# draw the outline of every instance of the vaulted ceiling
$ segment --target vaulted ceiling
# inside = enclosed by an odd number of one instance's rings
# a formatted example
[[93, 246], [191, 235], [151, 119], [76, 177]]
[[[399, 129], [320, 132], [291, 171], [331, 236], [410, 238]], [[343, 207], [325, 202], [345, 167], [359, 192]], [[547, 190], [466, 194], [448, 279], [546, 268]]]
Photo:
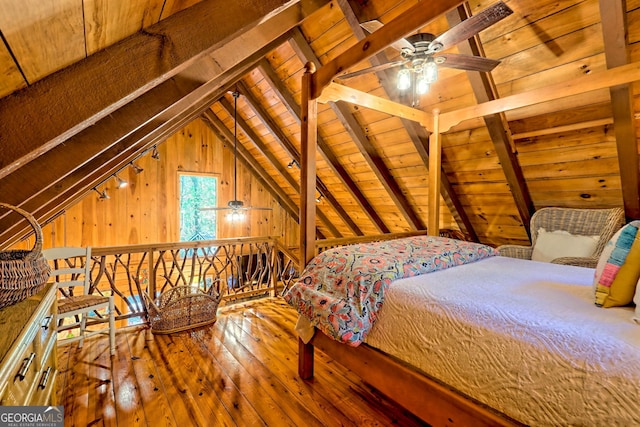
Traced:
[[[368, 36], [359, 23], [376, 19], [384, 24], [403, 22], [416, 7], [426, 12], [437, 4], [450, 12], [424, 21], [420, 30], [437, 35], [487, 8], [496, 1], [334, 0], [236, 0], [134, 0], [8, 0], [0, 3], [0, 200], [26, 209], [44, 222], [80, 200], [97, 184], [196, 118], [202, 120], [223, 139], [232, 140], [233, 91], [238, 91], [239, 155], [290, 215], [297, 218], [300, 196], [299, 169], [286, 167], [300, 158], [300, 80], [306, 62], [322, 67]], [[602, 89], [464, 122], [443, 134], [442, 178], [443, 215], [473, 238], [491, 244], [526, 241], [530, 214], [542, 206], [601, 207], [624, 206], [629, 218], [640, 218], [637, 122], [640, 108], [637, 83]], [[440, 67], [438, 79], [415, 108], [446, 112], [598, 73], [640, 60], [640, 0], [504, 0], [514, 13], [448, 51], [496, 59], [502, 62], [489, 73]], [[318, 231], [327, 238], [421, 229], [427, 227], [429, 133], [415, 122], [340, 101], [319, 105], [319, 121], [317, 190], [324, 198], [318, 206]], [[395, 87], [397, 67], [338, 81], [361, 91], [407, 103]], [[28, 227], [0, 211], [0, 242], [10, 243]], [[390, 46], [353, 67], [352, 71], [398, 59], [398, 51]]]

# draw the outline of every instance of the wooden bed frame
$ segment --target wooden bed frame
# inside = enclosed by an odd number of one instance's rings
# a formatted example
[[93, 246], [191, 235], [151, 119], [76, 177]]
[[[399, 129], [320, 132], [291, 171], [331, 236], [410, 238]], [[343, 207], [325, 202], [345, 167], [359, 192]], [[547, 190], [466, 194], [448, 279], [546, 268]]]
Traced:
[[[420, 2], [317, 70], [312, 63], [307, 64], [302, 80], [301, 182], [300, 247], [301, 260], [307, 265], [315, 255], [315, 203], [317, 120], [317, 103], [344, 101], [418, 122], [431, 133], [429, 144], [429, 189], [441, 188], [441, 133], [465, 121], [596, 90], [630, 83], [640, 79], [640, 63], [632, 63], [546, 87], [539, 90], [517, 94], [454, 111], [443, 113], [435, 110], [431, 113], [416, 109], [331, 82], [337, 75], [380, 51], [393, 42], [422, 27], [439, 16], [460, 5], [461, 0], [432, 0], [428, 9]], [[318, 332], [309, 344], [299, 343], [299, 374], [304, 380], [313, 377], [313, 354], [316, 347], [363, 378], [368, 383], [431, 425], [463, 425], [467, 426], [520, 425], [518, 422], [464, 396], [395, 359], [364, 344], [358, 347], [350, 347], [333, 340]], [[428, 234], [437, 236], [439, 232], [439, 211], [440, 195], [438, 191], [429, 191], [428, 222]]]
[[464, 396], [447, 386], [427, 376], [401, 361], [365, 344], [355, 347], [351, 347], [333, 340], [317, 330], [308, 345], [299, 339], [299, 350], [298, 371], [302, 379], [309, 379], [313, 377], [313, 361], [315, 348], [325, 353], [334, 360], [355, 373], [367, 383], [387, 396], [419, 418], [433, 426], [521, 426], [522, 424], [476, 401]]

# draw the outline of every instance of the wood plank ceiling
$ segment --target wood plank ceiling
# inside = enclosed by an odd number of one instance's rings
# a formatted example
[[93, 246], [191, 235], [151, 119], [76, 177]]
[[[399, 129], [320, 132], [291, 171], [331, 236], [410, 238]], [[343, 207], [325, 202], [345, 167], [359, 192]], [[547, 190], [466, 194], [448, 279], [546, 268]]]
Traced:
[[[299, 169], [287, 165], [300, 162], [300, 102], [301, 78], [305, 63], [324, 65], [367, 36], [359, 23], [375, 19], [387, 24], [420, 2], [415, 0], [241, 0], [234, 2], [207, 0], [94, 0], [8, 0], [0, 3], [0, 200], [23, 207], [44, 223], [85, 196], [97, 184], [198, 117], [225, 141], [233, 140], [233, 90], [238, 90], [239, 157], [296, 221], [300, 196]], [[599, 207], [624, 206], [629, 218], [640, 218], [637, 120], [640, 115], [639, 85], [633, 83], [464, 122], [443, 135], [442, 195], [444, 224], [462, 229], [473, 239], [492, 244], [527, 241], [529, 216], [542, 206]], [[640, 60], [640, 0], [504, 0], [515, 13], [450, 50], [502, 61], [490, 74], [440, 67], [438, 80], [419, 101], [419, 109], [444, 112], [543, 87]], [[428, 132], [416, 123], [338, 101], [319, 106], [318, 171], [318, 236], [335, 237], [426, 229], [428, 200]], [[495, 2], [473, 0], [463, 3], [451, 0], [450, 12], [426, 23], [422, 31], [438, 35]], [[399, 101], [394, 68], [342, 81], [359, 90]], [[8, 245], [28, 229], [13, 216], [0, 211], [0, 241]], [[357, 65], [360, 69], [399, 58], [392, 46]]]

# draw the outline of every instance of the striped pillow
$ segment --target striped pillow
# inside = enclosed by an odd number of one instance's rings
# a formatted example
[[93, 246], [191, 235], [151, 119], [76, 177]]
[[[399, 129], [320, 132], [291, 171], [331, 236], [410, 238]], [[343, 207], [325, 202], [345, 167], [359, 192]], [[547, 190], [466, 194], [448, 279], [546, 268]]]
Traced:
[[626, 306], [632, 303], [640, 276], [640, 235], [638, 231], [640, 227], [640, 219], [626, 225], [618, 231], [606, 245], [599, 259], [594, 277], [595, 299], [595, 304], [604, 307]]

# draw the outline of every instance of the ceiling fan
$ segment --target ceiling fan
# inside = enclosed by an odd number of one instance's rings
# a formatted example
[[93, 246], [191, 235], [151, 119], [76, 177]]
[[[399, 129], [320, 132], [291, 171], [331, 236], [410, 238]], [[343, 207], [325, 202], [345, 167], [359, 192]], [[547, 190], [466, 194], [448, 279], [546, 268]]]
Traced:
[[[402, 66], [398, 76], [398, 89], [405, 90], [415, 84], [415, 91], [419, 94], [426, 92], [428, 85], [437, 80], [437, 65], [464, 70], [487, 72], [492, 70], [501, 62], [493, 59], [477, 56], [441, 52], [473, 36], [513, 13], [513, 12], [504, 2], [500, 1], [456, 25], [438, 36], [428, 33], [418, 33], [399, 40], [391, 45], [400, 51], [401, 60], [389, 62], [340, 75], [338, 79], [346, 79], [364, 74]], [[365, 30], [371, 33], [382, 27], [382, 23], [374, 20], [360, 24]]]
[[233, 114], [234, 124], [234, 168], [233, 189], [234, 195], [233, 199], [228, 202], [226, 207], [204, 207], [199, 210], [206, 211], [211, 210], [215, 211], [220, 210], [227, 210], [231, 211], [226, 217], [232, 221], [239, 221], [243, 219], [243, 212], [249, 210], [273, 210], [269, 207], [256, 207], [244, 206], [243, 201], [239, 200], [237, 196], [237, 146], [238, 142], [237, 137], [237, 100], [240, 95], [238, 91], [233, 91], [232, 95], [234, 99], [234, 110]]

